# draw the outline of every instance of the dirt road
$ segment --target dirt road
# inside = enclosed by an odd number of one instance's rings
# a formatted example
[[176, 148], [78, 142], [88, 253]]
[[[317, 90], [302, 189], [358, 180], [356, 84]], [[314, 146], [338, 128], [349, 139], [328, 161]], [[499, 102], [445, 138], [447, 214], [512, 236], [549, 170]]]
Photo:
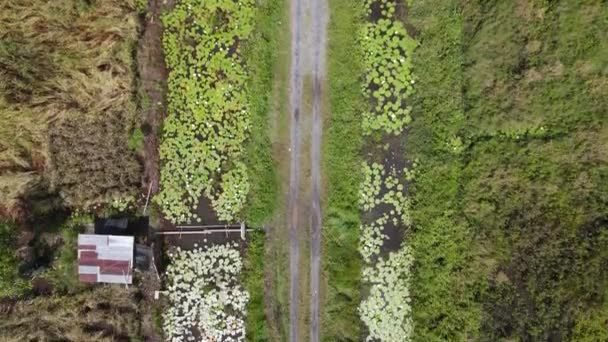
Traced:
[[[310, 341], [315, 342], [319, 341], [319, 297], [322, 217], [321, 208], [321, 147], [323, 112], [323, 97], [325, 74], [327, 8], [327, 0], [291, 0], [291, 49], [290, 82], [290, 134], [290, 171], [288, 212], [290, 237], [290, 307], [289, 311], [290, 331], [290, 342], [297, 342], [299, 334], [299, 305], [301, 301], [300, 285], [302, 280], [300, 273], [300, 238], [308, 231], [304, 225], [310, 224], [310, 261]], [[300, 185], [308, 183], [300, 178], [308, 169], [302, 170], [301, 147], [304, 134], [306, 139], [310, 138], [310, 199], [305, 201], [301, 198]], [[303, 95], [312, 95], [312, 113], [305, 111], [302, 104]], [[312, 89], [303, 89], [304, 77], [312, 79]], [[310, 217], [304, 217], [309, 210], [302, 210], [303, 203], [310, 203]], [[306, 117], [312, 124], [302, 125], [302, 117]], [[311, 131], [302, 133], [304, 127]]]
[[311, 315], [310, 338], [311, 342], [319, 342], [319, 299], [321, 240], [322, 215], [321, 210], [321, 161], [322, 119], [323, 89], [324, 91], [326, 46], [327, 34], [326, 30], [328, 18], [328, 9], [327, 0], [313, 0], [312, 11], [312, 47], [313, 53], [312, 70], [313, 78], [312, 111], [313, 117], [311, 137], [311, 184], [312, 188], [311, 195], [311, 206], [312, 210], [311, 225]]
[[291, 27], [291, 54], [290, 77], [290, 112], [291, 116], [290, 125], [290, 170], [288, 211], [290, 236], [289, 241], [289, 253], [290, 259], [289, 263], [290, 277], [289, 306], [290, 341], [294, 342], [298, 340], [298, 319], [300, 283], [299, 264], [300, 255], [299, 228], [299, 215], [298, 211], [299, 197], [300, 171], [299, 167], [301, 138], [300, 115], [302, 108], [302, 52], [303, 0], [292, 0], [290, 13]]

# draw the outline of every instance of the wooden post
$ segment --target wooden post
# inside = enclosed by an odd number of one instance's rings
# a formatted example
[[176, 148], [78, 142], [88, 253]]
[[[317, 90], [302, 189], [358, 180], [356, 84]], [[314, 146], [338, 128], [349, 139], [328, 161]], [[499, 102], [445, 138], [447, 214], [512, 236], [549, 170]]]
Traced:
[[143, 212], [143, 216], [145, 216], [147, 210], [148, 202], [149, 204], [149, 199], [151, 194], [151, 190], [152, 182], [150, 182], [149, 188], [146, 200], [145, 205]]

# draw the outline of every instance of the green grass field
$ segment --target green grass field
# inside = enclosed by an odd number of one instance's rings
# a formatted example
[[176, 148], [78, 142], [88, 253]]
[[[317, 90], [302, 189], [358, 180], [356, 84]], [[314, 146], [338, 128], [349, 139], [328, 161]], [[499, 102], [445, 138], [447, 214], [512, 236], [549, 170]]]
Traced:
[[360, 219], [358, 205], [358, 192], [360, 180], [361, 150], [362, 143], [361, 116], [365, 103], [360, 87], [360, 82], [363, 72], [359, 58], [359, 46], [354, 36], [361, 24], [362, 8], [344, 0], [330, 0], [330, 20], [328, 30], [329, 41], [328, 52], [328, 80], [330, 116], [326, 126], [323, 169], [327, 180], [327, 193], [323, 232], [322, 260], [325, 289], [322, 304], [322, 321], [321, 340], [326, 341], [358, 341], [361, 336], [357, 307], [360, 301], [360, 281], [361, 261], [357, 249], [358, 244]]
[[436, 341], [474, 339], [486, 341], [509, 340], [601, 340], [606, 338], [600, 328], [608, 278], [601, 270], [608, 257], [600, 246], [606, 241], [606, 196], [601, 184], [607, 177], [605, 112], [608, 104], [601, 94], [606, 93], [608, 47], [605, 42], [607, 8], [598, 1], [579, 3], [558, 1], [548, 4], [540, 2], [414, 1], [409, 16], [421, 43], [416, 53], [415, 73], [418, 77], [414, 106], [414, 123], [406, 145], [410, 154], [419, 158], [422, 165], [414, 190], [416, 228], [412, 243], [417, 261], [414, 284], [415, 340]]
[[[367, 21], [363, 8], [370, 5], [372, 17], [380, 17], [371, 1], [329, 0], [327, 97], [322, 153], [324, 191], [321, 294], [321, 341], [364, 341], [368, 333], [357, 311], [370, 286], [361, 282], [364, 265], [358, 250], [362, 222], [368, 219], [358, 206], [362, 160], [382, 162], [395, 140], [406, 152], [396, 160], [417, 164], [407, 181], [411, 219], [404, 240], [414, 259], [409, 286], [413, 321], [412, 342], [466, 341], [608, 341], [608, 7], [605, 0], [526, 0], [508, 1], [462, 0], [396, 0], [395, 11], [417, 44], [411, 63], [413, 93], [405, 102], [411, 113], [402, 141], [377, 132], [365, 136], [362, 116], [370, 103], [362, 90], [366, 73], [359, 33]], [[110, 204], [127, 197], [135, 200], [142, 181], [142, 150], [146, 149], [147, 129], [140, 124], [137, 110], [162, 104], [139, 91], [137, 70], [146, 65], [146, 57], [135, 58], [143, 20], [149, 20], [147, 0], [7, 0], [0, 2], [0, 341], [65, 340], [81, 341], [154, 339], [162, 328], [162, 303], [138, 293], [139, 287], [87, 286], [77, 280], [77, 235], [94, 216], [117, 212]], [[179, 39], [165, 38], [165, 57], [179, 66], [179, 79], [197, 72], [193, 66], [216, 71], [189, 83], [172, 82], [170, 94], [186, 104], [196, 100], [184, 88], [212, 94], [218, 105], [202, 114], [227, 115], [222, 122], [232, 123], [233, 108], [248, 109], [251, 128], [235, 155], [248, 174], [248, 198], [237, 198], [243, 210], [230, 219], [243, 220], [256, 231], [248, 235], [240, 281], [250, 295], [246, 318], [246, 341], [286, 341], [289, 328], [289, 250], [285, 194], [289, 176], [289, 0], [252, 0], [238, 10], [227, 0], [218, 11], [213, 2], [192, 2], [198, 14], [183, 5], [164, 24]], [[301, 276], [299, 338], [309, 337], [309, 239], [304, 228], [301, 234]], [[238, 63], [239, 99], [229, 104], [216, 88], [232, 71], [221, 63]], [[192, 139], [171, 147], [181, 163], [180, 153], [218, 132], [209, 129], [209, 136], [188, 135]], [[302, 152], [302, 198], [308, 198], [309, 153]], [[238, 47], [234, 54], [218, 52], [216, 39], [194, 51], [193, 46], [211, 37], [230, 43], [223, 52]], [[233, 36], [239, 29], [234, 17], [253, 22], [242, 39]], [[192, 160], [193, 175], [202, 177], [208, 165]], [[181, 193], [171, 198], [179, 206], [190, 190], [176, 186]], [[311, 94], [305, 91], [303, 111], [310, 112]], [[174, 107], [173, 119], [183, 119], [183, 107]], [[184, 176], [187, 172], [178, 166], [168, 176]], [[308, 134], [302, 140], [302, 151], [310, 151]], [[312, 89], [310, 75], [303, 75], [305, 89]], [[397, 323], [410, 328], [408, 316]], [[220, 30], [209, 35], [198, 27]], [[232, 149], [232, 139], [224, 139], [226, 149]], [[218, 183], [219, 174], [204, 179]], [[155, 71], [164, 74], [164, 66], [155, 65]], [[226, 189], [239, 187], [228, 180]]]
[[[273, 156], [271, 125], [274, 97], [275, 78], [280, 57], [279, 47], [283, 44], [281, 32], [276, 26], [285, 18], [285, 0], [267, 0], [259, 4], [256, 19], [256, 29], [253, 37], [248, 43], [245, 50], [245, 60], [251, 75], [248, 87], [248, 97], [251, 108], [252, 131], [246, 145], [246, 162], [251, 173], [251, 188], [244, 215], [249, 225], [260, 228], [269, 223], [278, 208], [279, 203], [277, 164]], [[252, 297], [248, 306], [247, 327], [247, 341], [270, 341], [273, 333], [269, 329], [266, 313], [265, 278], [265, 269], [275, 262], [267, 257], [268, 240], [264, 233], [255, 233], [249, 245], [246, 257], [245, 286]]]
[[248, 98], [251, 106], [252, 118], [252, 130], [246, 148], [246, 161], [252, 175], [251, 180], [251, 189], [248, 202], [245, 210], [245, 216], [249, 224], [260, 227], [272, 217], [277, 206], [278, 192], [277, 166], [273, 156], [271, 137], [271, 123], [272, 99], [275, 74], [275, 66], [279, 58], [280, 33], [276, 24], [284, 20], [285, 0], [266, 0], [259, 5], [254, 36], [247, 44], [245, 55], [245, 60], [251, 76], [248, 86]]

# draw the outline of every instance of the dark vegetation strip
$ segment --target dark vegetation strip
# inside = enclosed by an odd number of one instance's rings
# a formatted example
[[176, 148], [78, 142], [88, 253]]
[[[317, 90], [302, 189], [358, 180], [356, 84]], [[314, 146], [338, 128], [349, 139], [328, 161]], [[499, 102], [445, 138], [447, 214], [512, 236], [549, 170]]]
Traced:
[[31, 286], [19, 273], [19, 259], [14, 251], [14, 247], [17, 242], [17, 229], [16, 225], [10, 222], [0, 221], [0, 298], [5, 297], [18, 296], [22, 294]]
[[[247, 225], [258, 228], [264, 227], [275, 213], [278, 205], [278, 185], [277, 164], [273, 156], [273, 150], [270, 133], [271, 129], [272, 95], [277, 70], [276, 66], [279, 62], [281, 45], [281, 28], [285, 19], [285, 0], [267, 0], [259, 3], [256, 8], [255, 29], [245, 47], [243, 55], [250, 77], [247, 86], [247, 91], [251, 114], [251, 133], [246, 143], [246, 155], [245, 162], [249, 171], [251, 187], [244, 214]], [[247, 319], [246, 323], [247, 341], [270, 341], [270, 332], [267, 322], [270, 317], [266, 317], [265, 306], [265, 250], [266, 236], [261, 230], [249, 237], [247, 252], [245, 258], [244, 285], [251, 296], [247, 309]]]
[[600, 1], [577, 2], [565, 1], [550, 2], [414, 1], [409, 16], [421, 44], [416, 51], [415, 69], [420, 78], [417, 83], [411, 134], [406, 144], [410, 154], [421, 159], [413, 192], [415, 202], [413, 216], [415, 231], [412, 241], [416, 262], [414, 284], [415, 341], [474, 340], [493, 341], [506, 339], [599, 341], [608, 339], [606, 327], [606, 295], [608, 254], [603, 247], [608, 239], [607, 198], [604, 184], [608, 176], [606, 119], [608, 47], [605, 43], [607, 7]]
[[415, 93], [412, 98], [413, 121], [406, 145], [408, 155], [421, 161], [412, 190], [414, 203], [412, 214], [414, 227], [410, 242], [414, 254], [415, 266], [413, 285], [414, 341], [462, 341], [475, 337], [480, 325], [480, 305], [475, 300], [483, 283], [483, 268], [473, 269], [473, 254], [476, 250], [470, 226], [461, 213], [459, 193], [463, 164], [459, 136], [464, 120], [464, 111], [461, 93], [463, 83], [462, 66], [464, 59], [462, 52], [463, 23], [459, 0], [413, 1], [408, 17], [419, 34], [416, 38], [421, 43], [414, 53], [413, 68], [418, 76]]
[[243, 277], [243, 284], [250, 296], [249, 302], [247, 306], [246, 331], [246, 340], [254, 342], [269, 341], [269, 334], [265, 315], [264, 292], [264, 258], [265, 254], [264, 245], [265, 235], [261, 232], [255, 232], [247, 236], [248, 242], [244, 260]]
[[594, 341], [608, 340], [607, 318], [608, 252], [605, 247], [608, 240], [608, 199], [606, 183], [608, 176], [608, 45], [606, 37], [608, 30], [608, 8], [603, 1], [562, 1], [547, 2], [526, 1], [489, 3], [482, 1], [464, 1], [465, 36], [465, 96], [467, 124], [463, 135], [466, 149], [461, 192], [463, 214], [490, 253], [485, 259], [495, 262], [487, 289], [480, 297], [485, 316], [480, 336], [485, 340], [504, 339]]
[[245, 63], [248, 67], [250, 78], [247, 86], [251, 115], [251, 133], [246, 144], [246, 163], [250, 173], [251, 188], [245, 211], [245, 217], [248, 223], [259, 228], [271, 218], [277, 206], [278, 195], [277, 166], [272, 154], [272, 147], [270, 133], [271, 96], [273, 91], [275, 72], [275, 66], [279, 57], [280, 36], [281, 32], [277, 27], [284, 18], [285, 0], [268, 0], [260, 2], [256, 8], [256, 21], [254, 33], [247, 43], [244, 54]]
[[363, 73], [358, 44], [353, 35], [359, 30], [362, 21], [360, 5], [348, 0], [331, 0], [328, 33], [328, 43], [329, 51], [328, 70], [330, 117], [327, 126], [324, 149], [324, 171], [327, 176], [327, 196], [323, 232], [323, 266], [325, 289], [321, 312], [321, 341], [360, 341], [361, 332], [357, 310], [360, 299], [360, 283], [361, 261], [357, 251], [360, 221], [358, 205], [358, 192], [360, 181], [362, 135], [361, 128], [361, 113], [365, 105], [360, 86]]

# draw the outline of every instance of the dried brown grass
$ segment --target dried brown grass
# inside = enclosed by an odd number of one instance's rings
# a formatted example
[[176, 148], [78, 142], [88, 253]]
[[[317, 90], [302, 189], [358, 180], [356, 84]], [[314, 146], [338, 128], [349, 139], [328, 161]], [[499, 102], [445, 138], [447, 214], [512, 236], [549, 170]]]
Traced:
[[134, 293], [119, 286], [99, 286], [86, 292], [72, 296], [62, 296], [40, 297], [30, 300], [17, 302], [10, 312], [0, 313], [0, 340], [8, 342], [19, 341], [128, 341], [139, 336], [140, 329], [138, 307], [134, 299]]
[[[0, 3], [0, 123], [0, 193], [0, 204], [10, 212], [12, 208], [17, 208], [20, 200], [27, 198], [34, 182], [38, 184], [48, 179], [50, 152], [48, 128], [51, 124], [58, 125], [67, 117], [85, 118], [90, 117], [99, 119], [113, 117], [124, 122], [124, 131], [116, 132], [126, 138], [136, 119], [133, 97], [134, 86], [133, 57], [134, 44], [138, 36], [138, 22], [133, 0], [100, 0], [87, 2], [75, 0], [5, 0]], [[125, 155], [124, 159], [135, 160], [133, 155]]]

